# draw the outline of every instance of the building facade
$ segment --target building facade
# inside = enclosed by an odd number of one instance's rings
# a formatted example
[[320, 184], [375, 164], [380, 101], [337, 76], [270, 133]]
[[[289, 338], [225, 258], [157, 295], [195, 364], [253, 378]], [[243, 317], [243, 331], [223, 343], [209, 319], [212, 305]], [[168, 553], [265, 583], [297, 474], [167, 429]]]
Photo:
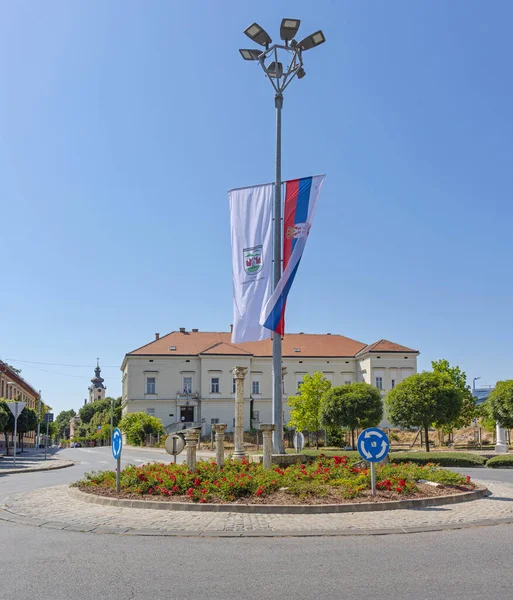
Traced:
[[[246, 430], [272, 420], [272, 340], [234, 345], [230, 342], [231, 334], [227, 332], [203, 332], [182, 328], [164, 336], [155, 335], [155, 340], [125, 355], [122, 366], [122, 414], [142, 411], [158, 417], [166, 427], [178, 425], [182, 422], [202, 424], [202, 434], [209, 434], [212, 424], [219, 422], [228, 424], [228, 432], [234, 429], [235, 382], [232, 371], [236, 365], [249, 368], [244, 383], [245, 410], [244, 425]], [[289, 422], [290, 410], [287, 404], [288, 397], [297, 394], [305, 375], [319, 370], [335, 386], [355, 382], [368, 382], [385, 393], [407, 377], [417, 372], [418, 351], [384, 340], [368, 345], [340, 335], [286, 334], [283, 339], [283, 388], [284, 422]]]
[[[9, 365], [0, 360], [0, 397], [10, 401], [20, 401], [25, 402], [26, 406], [33, 409], [37, 412], [38, 406], [39, 393]], [[35, 447], [36, 441], [36, 432], [29, 432], [23, 436], [23, 442], [26, 447]], [[5, 449], [5, 437], [3, 434], [0, 438], [0, 448]]]

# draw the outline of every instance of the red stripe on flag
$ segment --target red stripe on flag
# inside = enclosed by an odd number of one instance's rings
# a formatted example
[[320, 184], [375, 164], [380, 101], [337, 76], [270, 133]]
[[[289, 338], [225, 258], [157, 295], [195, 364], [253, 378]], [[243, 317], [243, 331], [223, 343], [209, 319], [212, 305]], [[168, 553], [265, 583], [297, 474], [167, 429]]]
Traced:
[[[285, 202], [284, 211], [283, 242], [283, 271], [287, 266], [292, 252], [293, 232], [295, 221], [295, 216], [299, 191], [299, 179], [297, 180], [290, 180], [286, 182]], [[284, 320], [286, 304], [284, 304], [281, 315], [280, 320], [276, 329], [277, 333], [283, 336], [285, 327]]]

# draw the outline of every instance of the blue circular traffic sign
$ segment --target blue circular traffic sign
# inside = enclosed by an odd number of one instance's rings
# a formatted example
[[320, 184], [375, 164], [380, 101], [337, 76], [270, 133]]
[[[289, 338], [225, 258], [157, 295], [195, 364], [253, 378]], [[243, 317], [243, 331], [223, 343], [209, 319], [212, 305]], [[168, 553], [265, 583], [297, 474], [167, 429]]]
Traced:
[[114, 428], [112, 436], [112, 452], [114, 459], [118, 459], [121, 453], [122, 447], [122, 436], [121, 432], [119, 428]]
[[375, 428], [367, 428], [359, 436], [357, 442], [357, 448], [360, 455], [363, 459], [369, 462], [381, 462], [387, 455], [390, 448], [390, 443], [385, 433], [381, 429]]

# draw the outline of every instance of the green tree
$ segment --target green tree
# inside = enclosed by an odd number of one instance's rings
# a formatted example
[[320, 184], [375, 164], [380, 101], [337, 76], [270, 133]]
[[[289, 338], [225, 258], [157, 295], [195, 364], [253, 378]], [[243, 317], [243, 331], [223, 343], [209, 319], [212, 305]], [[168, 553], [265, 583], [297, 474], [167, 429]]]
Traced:
[[155, 436], [162, 435], [164, 434], [164, 428], [162, 422], [157, 418], [142, 412], [136, 412], [134, 413], [129, 413], [122, 418], [119, 424], [119, 428], [126, 434], [128, 443], [132, 445], [139, 446], [143, 445], [145, 436], [151, 434]]
[[316, 446], [318, 449], [318, 432], [321, 427], [321, 418], [320, 411], [321, 401], [326, 392], [330, 389], [331, 383], [324, 376], [322, 372], [315, 371], [313, 375], [306, 374], [300, 387], [299, 394], [294, 396], [289, 397], [288, 403], [291, 408], [291, 418], [288, 426], [295, 427], [298, 431], [307, 430], [311, 432], [316, 431]]
[[59, 439], [67, 439], [69, 436], [69, 429], [70, 431], [69, 422], [72, 417], [76, 416], [76, 412], [72, 409], [65, 411], [61, 411], [57, 416], [55, 420], [56, 426], [56, 434]]
[[[5, 433], [9, 419], [9, 410], [5, 404], [4, 399], [0, 399], [0, 433]], [[7, 438], [7, 434], [6, 437], [6, 454], [8, 449]]]
[[406, 428], [421, 427], [425, 431], [426, 451], [430, 450], [428, 437], [429, 427], [433, 425], [439, 427], [455, 421], [461, 412], [463, 401], [461, 389], [455, 386], [450, 376], [446, 373], [423, 372], [409, 377], [400, 383], [388, 393], [385, 402], [387, 415], [391, 422], [397, 426]]
[[459, 366], [451, 367], [449, 362], [445, 358], [437, 361], [432, 361], [433, 372], [447, 374], [453, 383], [462, 393], [462, 408], [458, 416], [451, 422], [442, 426], [441, 429], [446, 433], [450, 433], [455, 429], [460, 429], [464, 427], [468, 427], [478, 415], [476, 400], [472, 393], [470, 386], [467, 383], [466, 373], [461, 370]]
[[36, 411], [33, 408], [25, 407], [18, 417], [17, 431], [18, 435], [18, 442], [22, 452], [24, 448], [24, 443], [23, 438], [24, 434], [37, 430], [38, 419]]
[[498, 382], [494, 390], [490, 393], [486, 402], [486, 406], [489, 417], [500, 424], [504, 428], [509, 429], [513, 428], [513, 380], [506, 380]]
[[322, 423], [328, 427], [338, 426], [350, 428], [352, 433], [352, 446], [355, 448], [354, 429], [376, 426], [383, 417], [383, 404], [379, 390], [370, 384], [362, 382], [348, 384], [330, 389], [323, 398], [321, 405], [321, 413]]

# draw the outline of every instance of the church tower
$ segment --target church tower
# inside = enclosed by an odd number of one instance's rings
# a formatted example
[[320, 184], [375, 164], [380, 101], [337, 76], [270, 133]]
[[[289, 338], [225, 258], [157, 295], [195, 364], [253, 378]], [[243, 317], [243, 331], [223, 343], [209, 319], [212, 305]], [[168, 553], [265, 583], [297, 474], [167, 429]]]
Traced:
[[99, 366], [99, 359], [97, 359], [97, 366], [95, 369], [95, 376], [91, 380], [92, 384], [89, 388], [89, 403], [105, 398], [106, 387], [104, 385], [104, 380], [101, 376], [101, 370]]

